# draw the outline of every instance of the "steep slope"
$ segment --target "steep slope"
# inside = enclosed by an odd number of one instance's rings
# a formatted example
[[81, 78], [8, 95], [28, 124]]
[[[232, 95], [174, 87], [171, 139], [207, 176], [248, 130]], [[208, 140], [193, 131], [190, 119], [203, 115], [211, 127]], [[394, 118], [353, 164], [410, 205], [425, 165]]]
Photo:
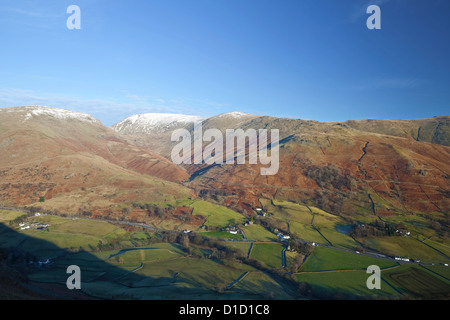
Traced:
[[0, 203], [12, 205], [27, 205], [46, 200], [40, 206], [48, 208], [76, 212], [81, 209], [86, 210], [106, 209], [125, 200], [148, 198], [159, 200], [185, 197], [191, 194], [189, 190], [176, 183], [185, 179], [189, 174], [166, 159], [148, 150], [129, 144], [112, 130], [106, 127], [90, 115], [54, 108], [32, 106], [25, 107], [0, 109]]
[[111, 127], [114, 130], [123, 134], [149, 134], [162, 133], [166, 131], [193, 123], [195, 121], [200, 121], [204, 119], [203, 117], [179, 114], [157, 113], [146, 113], [148, 114], [134, 115], [129, 117]]
[[252, 119], [259, 117], [251, 114], [236, 111], [227, 113], [208, 118], [178, 114], [154, 114], [154, 113], [132, 116], [112, 126], [113, 130], [120, 134], [131, 143], [153, 151], [169, 159], [171, 154], [172, 148], [178, 143], [171, 141], [172, 132], [178, 129], [186, 129], [193, 133], [194, 123], [201, 123], [204, 129], [215, 128], [238, 128], [243, 123]]
[[243, 125], [243, 129], [254, 128], [280, 129], [280, 168], [278, 174], [271, 176], [260, 176], [259, 171], [260, 165], [229, 165], [213, 166], [191, 182], [191, 186], [211, 191], [223, 189], [237, 197], [230, 196], [225, 200], [234, 206], [249, 210], [259, 205], [259, 197], [276, 198], [301, 202], [314, 201], [316, 205], [330, 212], [347, 215], [352, 215], [362, 212], [370, 212], [368, 194], [375, 194], [380, 203], [378, 214], [398, 214], [408, 212], [448, 212], [450, 205], [448, 192], [450, 165], [449, 157], [450, 151], [449, 147], [411, 139], [356, 130], [338, 123], [332, 124], [298, 120], [261, 117]]
[[363, 131], [383, 134], [409, 138], [412, 138], [418, 141], [422, 141], [449, 146], [450, 146], [450, 116], [440, 116], [427, 119], [403, 120], [373, 120], [351, 121], [346, 121], [344, 124], [355, 129]]
[[[199, 195], [216, 199], [228, 206], [250, 215], [254, 214], [254, 207], [261, 207], [260, 198], [275, 198], [307, 203], [312, 200], [315, 205], [333, 213], [350, 216], [361, 213], [372, 214], [372, 199], [377, 199], [377, 214], [386, 215], [420, 212], [448, 212], [450, 208], [448, 189], [450, 166], [450, 148], [444, 145], [448, 142], [445, 132], [449, 129], [449, 117], [413, 120], [372, 120], [322, 123], [314, 121], [257, 116], [236, 113], [216, 116], [203, 120], [203, 129], [216, 128], [225, 134], [226, 129], [278, 129], [280, 133], [280, 170], [275, 176], [264, 176], [260, 174], [261, 164], [231, 165], [184, 165], [191, 176], [189, 186], [197, 190]], [[135, 135], [145, 147], [161, 152], [165, 157], [170, 158], [170, 152], [176, 143], [170, 141], [171, 129], [163, 135], [148, 134]], [[423, 130], [418, 140], [414, 133], [419, 128]], [[192, 159], [196, 155], [192, 148]], [[204, 142], [203, 147], [210, 143]]]

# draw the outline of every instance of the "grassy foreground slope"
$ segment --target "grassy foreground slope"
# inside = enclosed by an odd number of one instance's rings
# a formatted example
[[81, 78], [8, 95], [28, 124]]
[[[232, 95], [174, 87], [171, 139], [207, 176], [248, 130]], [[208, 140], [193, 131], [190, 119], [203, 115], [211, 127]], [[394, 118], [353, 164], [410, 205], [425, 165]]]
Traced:
[[[80, 293], [90, 298], [125, 299], [212, 299], [275, 299], [330, 298], [437, 298], [448, 299], [450, 288], [448, 268], [412, 266], [324, 247], [317, 247], [306, 257], [303, 264], [298, 265], [297, 253], [286, 252], [287, 268], [283, 268], [283, 244], [276, 242], [262, 242], [257, 239], [269, 232], [261, 226], [248, 226], [249, 234], [257, 240], [223, 241], [199, 240], [200, 234], [192, 233], [190, 238], [182, 233], [167, 234], [163, 232], [150, 232], [144, 229], [124, 229], [108, 222], [85, 219], [76, 219], [42, 215], [38, 217], [30, 216], [23, 221], [27, 224], [37, 223], [48, 224], [46, 228], [21, 230], [15, 220], [24, 214], [18, 212], [1, 212], [0, 213], [0, 252], [13, 252], [16, 258], [13, 266], [20, 267], [27, 279], [41, 291], [68, 298], [70, 293], [66, 286], [67, 266], [78, 265], [82, 271], [82, 288]], [[382, 270], [382, 290], [368, 290], [366, 284], [367, 276], [366, 269], [369, 265], [378, 265]], [[51, 259], [50, 266], [38, 267], [36, 259]], [[5, 267], [0, 258], [0, 271]]]
[[[295, 275], [298, 282], [308, 282], [316, 296], [321, 296], [325, 298], [354, 298], [397, 299], [401, 298], [416, 299], [450, 299], [450, 280], [447, 267], [428, 267], [395, 262], [322, 247], [317, 247]], [[368, 290], [366, 282], [370, 274], [367, 274], [367, 268], [372, 265], [377, 265], [381, 271], [381, 290]]]

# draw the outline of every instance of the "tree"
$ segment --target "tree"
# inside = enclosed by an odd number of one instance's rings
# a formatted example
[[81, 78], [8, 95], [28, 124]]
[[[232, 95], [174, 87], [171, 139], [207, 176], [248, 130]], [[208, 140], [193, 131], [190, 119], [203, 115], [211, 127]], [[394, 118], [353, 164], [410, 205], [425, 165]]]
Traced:
[[189, 248], [189, 242], [190, 244], [189, 238], [187, 234], [182, 234], [178, 237], [177, 241], [181, 246], [182, 244], [183, 249], [188, 250]]
[[225, 289], [226, 289], [227, 285], [226, 283], [219, 283], [217, 286], [217, 292], [221, 294], [224, 293]]

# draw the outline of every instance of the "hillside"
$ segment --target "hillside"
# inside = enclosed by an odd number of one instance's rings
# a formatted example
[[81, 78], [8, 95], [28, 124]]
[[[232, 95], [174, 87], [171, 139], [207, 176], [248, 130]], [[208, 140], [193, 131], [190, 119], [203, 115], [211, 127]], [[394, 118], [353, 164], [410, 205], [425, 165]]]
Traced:
[[[67, 299], [105, 298], [160, 299], [178, 299], [186, 297], [231, 299], [368, 298], [448, 298], [449, 226], [449, 164], [450, 147], [440, 144], [446, 139], [425, 141], [405, 133], [418, 124], [422, 128], [432, 128], [436, 119], [408, 120], [374, 120], [323, 123], [315, 121], [260, 116], [234, 112], [203, 119], [152, 114], [131, 117], [113, 130], [91, 116], [61, 109], [32, 106], [0, 110], [0, 288], [0, 298], [41, 299], [52, 297]], [[227, 129], [278, 129], [280, 133], [278, 174], [261, 176], [262, 164], [192, 164], [174, 165], [170, 159], [171, 150], [177, 142], [170, 142], [173, 129], [182, 128], [194, 133], [192, 120], [202, 120], [202, 130], [217, 129], [225, 136]], [[75, 264], [91, 270], [81, 292], [71, 294], [62, 286], [67, 276], [63, 271], [66, 264]], [[375, 293], [365, 289], [367, 265], [380, 265], [389, 285]], [[42, 268], [29, 263], [51, 257], [52, 265]], [[448, 130], [447, 117], [439, 117], [440, 125], [434, 132]], [[423, 140], [433, 131], [421, 129]], [[400, 264], [396, 257], [407, 257], [408, 261]], [[202, 147], [217, 142], [204, 141]], [[280, 234], [290, 236], [281, 240]]]
[[162, 133], [172, 129], [187, 125], [196, 121], [200, 121], [204, 119], [203, 117], [178, 114], [156, 113], [147, 113], [149, 114], [135, 115], [127, 118], [112, 126], [112, 129], [123, 134], [149, 134]]
[[416, 139], [414, 140], [428, 142], [447, 146], [450, 146], [450, 116], [438, 116], [427, 119], [405, 120], [373, 120], [351, 121], [346, 121], [344, 124], [355, 129], [363, 131], [383, 134]]
[[[352, 216], [361, 213], [372, 214], [372, 199], [376, 198], [376, 214], [387, 215], [420, 212], [447, 212], [450, 206], [448, 192], [450, 166], [448, 141], [449, 117], [415, 120], [373, 120], [321, 123], [322, 122], [248, 115], [237, 117], [227, 114], [204, 119], [202, 129], [217, 128], [224, 133], [226, 129], [280, 129], [280, 170], [276, 176], [263, 176], [259, 174], [261, 165], [185, 165], [186, 170], [192, 175], [187, 185], [197, 190], [198, 194], [219, 197], [221, 203], [252, 216], [255, 208], [261, 206], [260, 198], [288, 200], [298, 202], [313, 201], [316, 206], [337, 214]], [[163, 134], [136, 134], [132, 136], [143, 146], [151, 150], [156, 150], [168, 158], [176, 142], [170, 142], [171, 130]], [[421, 127], [419, 139], [413, 134]]]
[[[338, 123], [332, 124], [307, 121], [261, 117], [245, 124], [242, 128], [280, 128], [280, 170], [276, 176], [262, 176], [257, 174], [259, 165], [212, 167], [190, 183], [197, 188], [224, 189], [235, 193], [239, 189], [239, 201], [244, 208], [246, 202], [251, 207], [258, 206], [258, 198], [262, 197], [304, 202], [312, 200], [320, 207], [331, 212], [347, 215], [353, 215], [358, 212], [370, 210], [371, 202], [367, 194], [375, 194], [380, 198], [379, 212], [385, 214], [394, 214], [417, 211], [421, 212], [448, 211], [449, 207], [448, 191], [450, 166], [449, 157], [449, 147], [402, 137], [360, 131]], [[245, 184], [246, 188], [238, 187]]]
[[[448, 191], [450, 165], [449, 161], [450, 147], [433, 142], [446, 143], [446, 137], [435, 132], [447, 132], [449, 126], [448, 117], [417, 120], [372, 120], [324, 123], [297, 119], [278, 118], [234, 112], [203, 119], [184, 115], [150, 114], [130, 117], [119, 125], [108, 128], [90, 115], [59, 109], [33, 106], [1, 109], [0, 126], [1, 149], [0, 164], [2, 179], [0, 186], [0, 203], [13, 206], [35, 205], [45, 209], [72, 212], [92, 211], [96, 214], [120, 217], [126, 216], [146, 220], [149, 207], [198, 197], [219, 204], [249, 216], [255, 215], [255, 208], [261, 207], [263, 199], [277, 199], [313, 205], [328, 212], [345, 217], [366, 216], [393, 217], [401, 215], [447, 213], [450, 205]], [[225, 135], [226, 129], [278, 129], [280, 133], [280, 159], [278, 174], [266, 176], [260, 174], [261, 164], [230, 165], [184, 164], [178, 167], [171, 162], [170, 153], [177, 142], [170, 141], [173, 130], [183, 128], [193, 132], [193, 120], [202, 120], [203, 132], [212, 128], [218, 129]], [[442, 138], [426, 142], [401, 132], [414, 132], [413, 127], [418, 125], [422, 128], [436, 127], [433, 135]], [[163, 205], [166, 212], [190, 214], [183, 201], [178, 209]], [[421, 136], [426, 137], [429, 131], [421, 128]], [[198, 217], [190, 221], [196, 225], [201, 222]], [[203, 142], [204, 147], [211, 142]]]
[[258, 116], [236, 111], [222, 114], [213, 117], [205, 118], [201, 117], [176, 114], [152, 114], [134, 115], [110, 127], [119, 134], [120, 134], [132, 144], [140, 146], [153, 151], [169, 159], [173, 147], [176, 143], [171, 141], [172, 132], [177, 129], [186, 129], [193, 132], [195, 121], [202, 124], [204, 130], [211, 128], [226, 128], [230, 129], [237, 128], [242, 124], [249, 120], [257, 118]]
[[185, 198], [191, 194], [189, 190], [176, 183], [187, 178], [188, 174], [182, 169], [174, 165], [166, 159], [148, 150], [129, 144], [112, 130], [106, 127], [99, 121], [88, 115], [55, 108], [40, 107], [0, 108], [0, 170], [2, 178], [0, 182], [0, 203], [13, 206], [21, 206], [35, 204], [47, 209], [56, 209], [69, 212], [76, 212], [80, 210], [105, 212], [124, 201], [130, 201], [134, 199], [151, 198], [157, 200]]

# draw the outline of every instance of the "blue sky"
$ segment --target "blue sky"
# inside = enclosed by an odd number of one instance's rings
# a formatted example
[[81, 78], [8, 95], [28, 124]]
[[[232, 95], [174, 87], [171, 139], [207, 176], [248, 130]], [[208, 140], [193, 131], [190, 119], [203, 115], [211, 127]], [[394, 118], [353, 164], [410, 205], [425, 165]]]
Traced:
[[[352, 119], [422, 118], [450, 114], [450, 0], [147, 0], [0, 0], [0, 108], [34, 104], [65, 108], [91, 114], [109, 126], [133, 114], [151, 112], [166, 112], [210, 116], [236, 110], [256, 114], [326, 121], [340, 121]], [[371, 3], [381, 7], [381, 30], [368, 30], [366, 9]], [[81, 30], [70, 30], [66, 27], [67, 7], [74, 4], [81, 8]]]

